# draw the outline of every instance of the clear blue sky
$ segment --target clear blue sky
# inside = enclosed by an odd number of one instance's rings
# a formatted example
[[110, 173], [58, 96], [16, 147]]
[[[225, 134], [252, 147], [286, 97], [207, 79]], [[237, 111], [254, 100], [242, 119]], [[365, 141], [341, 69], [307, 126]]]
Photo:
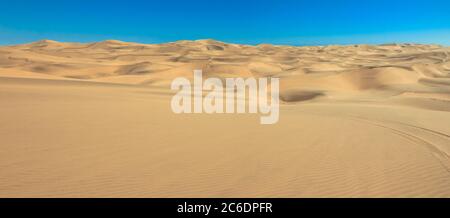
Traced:
[[149, 43], [156, 43], [187, 39], [200, 39], [211, 38], [227, 42], [254, 44], [263, 43], [306, 45], [368, 43], [372, 44], [396, 42], [436, 43], [450, 45], [450, 0], [270, 0], [153, 0], [141, 1], [135, 0], [119, 1], [73, 0], [57, 1], [43, 0], [39, 1], [23, 0], [10, 1], [0, 0], [0, 44], [14, 44], [46, 39], [83, 42], [97, 41], [111, 39]]

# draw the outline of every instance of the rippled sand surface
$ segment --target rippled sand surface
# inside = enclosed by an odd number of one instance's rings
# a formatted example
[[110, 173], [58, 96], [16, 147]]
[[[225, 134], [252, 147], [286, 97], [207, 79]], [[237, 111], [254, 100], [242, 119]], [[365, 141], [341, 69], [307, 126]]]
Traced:
[[[433, 45], [419, 45], [405, 44], [302, 47], [263, 45], [254, 46], [231, 44], [210, 40], [186, 41], [153, 45], [122, 42], [113, 40], [87, 44], [58, 42], [45, 40], [34, 43], [0, 48], [0, 197], [450, 197], [450, 48]], [[170, 108], [171, 97], [170, 84], [173, 79], [180, 76], [191, 78], [193, 69], [203, 69], [204, 77], [264, 77], [271, 76], [280, 78], [280, 121], [274, 125], [259, 125], [259, 114], [173, 114]]]

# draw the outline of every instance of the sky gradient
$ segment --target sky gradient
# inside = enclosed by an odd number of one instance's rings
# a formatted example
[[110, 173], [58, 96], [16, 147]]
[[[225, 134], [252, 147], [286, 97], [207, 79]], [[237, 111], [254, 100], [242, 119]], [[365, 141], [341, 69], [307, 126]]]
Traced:
[[430, 43], [450, 45], [450, 1], [446, 0], [358, 0], [251, 0], [193, 0], [189, 1], [173, 0], [153, 0], [101, 1], [97, 0], [59, 1], [44, 0], [40, 1], [10, 1], [0, 0], [2, 11], [0, 15], [0, 44], [16, 44], [45, 39], [51, 39], [59, 41], [89, 42], [110, 39], [148, 43], [159, 43], [180, 40], [190, 40], [210, 38], [227, 42], [250, 44], [268, 43], [298, 45], [355, 44], [406, 43]]

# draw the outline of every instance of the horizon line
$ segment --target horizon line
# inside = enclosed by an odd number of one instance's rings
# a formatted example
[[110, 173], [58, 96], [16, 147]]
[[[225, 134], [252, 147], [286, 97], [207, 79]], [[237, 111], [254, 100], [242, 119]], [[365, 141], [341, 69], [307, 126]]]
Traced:
[[104, 42], [114, 42], [138, 44], [149, 45], [155, 45], [175, 43], [179, 42], [188, 41], [192, 42], [205, 41], [212, 41], [227, 44], [241, 45], [248, 46], [273, 45], [271, 46], [301, 47], [315, 47], [338, 46], [345, 46], [366, 45], [377, 46], [400, 45], [431, 45], [443, 47], [450, 47], [450, 45], [446, 45], [439, 43], [428, 43], [406, 42], [398, 42], [374, 43], [335, 43], [323, 44], [319, 43], [315, 44], [308, 44], [270, 43], [260, 42], [262, 43], [244, 43], [228, 42], [211, 38], [187, 39], [183, 39], [172, 41], [161, 42], [155, 43], [148, 43], [136, 41], [131, 41], [116, 39], [108, 39], [96, 41], [76, 41], [56, 40], [48, 38], [42, 38], [44, 39], [30, 41], [22, 43], [15, 43], [1, 44], [0, 42], [0, 47], [16, 46], [36, 43], [43, 42], [68, 43], [88, 44]]

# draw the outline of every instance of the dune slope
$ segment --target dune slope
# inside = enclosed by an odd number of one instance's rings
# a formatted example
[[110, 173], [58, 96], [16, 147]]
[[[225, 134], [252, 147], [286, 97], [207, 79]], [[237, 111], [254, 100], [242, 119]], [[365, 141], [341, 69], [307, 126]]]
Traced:
[[[0, 197], [450, 197], [450, 74], [449, 47], [405, 44], [300, 47], [265, 45], [252, 46], [225, 43], [212, 40], [185, 41], [163, 44], [139, 44], [112, 40], [86, 44], [45, 40], [29, 44], [0, 47], [0, 138]], [[281, 94], [280, 121], [274, 125], [259, 125], [259, 114], [173, 114], [170, 108], [171, 91], [169, 86], [173, 78], [180, 76], [191, 77], [193, 69], [203, 69], [205, 77], [279, 77]]]

